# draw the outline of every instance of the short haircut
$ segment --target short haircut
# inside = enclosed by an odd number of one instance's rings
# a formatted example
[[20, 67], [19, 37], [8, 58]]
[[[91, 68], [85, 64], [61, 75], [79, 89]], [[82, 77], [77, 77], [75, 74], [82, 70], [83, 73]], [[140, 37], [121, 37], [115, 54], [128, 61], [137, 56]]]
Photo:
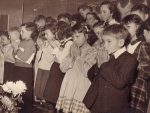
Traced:
[[81, 4], [78, 8], [78, 11], [81, 9], [85, 10], [88, 9], [92, 12], [92, 10], [93, 10], [91, 6], [90, 6], [86, 3]]
[[45, 31], [46, 30], [50, 30], [54, 35], [56, 33], [57, 29], [56, 25], [54, 24], [47, 24], [44, 28], [43, 30]]
[[73, 33], [76, 32], [87, 34], [88, 32], [88, 27], [83, 23], [78, 23], [76, 24], [72, 27], [72, 31]]
[[35, 23], [31, 22], [26, 22], [28, 23], [24, 23], [20, 26], [22, 27], [25, 26], [25, 28], [27, 31], [31, 31], [32, 32], [31, 37], [35, 42], [37, 38], [39, 33], [37, 29], [37, 27]]
[[144, 14], [149, 14], [150, 12], [150, 8], [147, 6], [143, 4], [139, 4], [132, 7], [134, 8], [131, 9], [131, 13], [133, 11], [138, 11]]
[[103, 30], [103, 35], [111, 35], [117, 39], [122, 39], [126, 40], [129, 35], [129, 33], [127, 29], [122, 25], [118, 24], [115, 24], [111, 25], [107, 27]]
[[0, 33], [0, 37], [3, 36], [4, 36], [8, 39], [9, 39], [9, 35], [7, 31], [1, 31]]
[[9, 32], [20, 32], [19, 27], [14, 26], [16, 27], [11, 27], [9, 30]]
[[46, 17], [45, 16], [40, 14], [41, 15], [37, 15], [34, 20], [34, 22], [36, 22], [42, 20], [46, 21]]
[[61, 18], [67, 18], [70, 22], [71, 14], [67, 13], [61, 13], [63, 14], [59, 14], [57, 18], [58, 22]]
[[122, 21], [122, 23], [126, 25], [126, 24], [134, 22], [132, 23], [134, 23], [138, 25], [142, 25], [143, 21], [142, 20], [138, 15], [134, 14], [130, 14], [130, 15], [125, 16]]
[[61, 21], [59, 21], [56, 26], [57, 26], [57, 38], [60, 40], [64, 40], [62, 39], [69, 38], [71, 35], [71, 26], [65, 22]]
[[49, 16], [47, 17], [46, 18], [46, 24], [56, 24], [57, 22], [53, 17]]
[[77, 21], [75, 22], [80, 23], [84, 22], [84, 18], [78, 13], [71, 15], [71, 21]]

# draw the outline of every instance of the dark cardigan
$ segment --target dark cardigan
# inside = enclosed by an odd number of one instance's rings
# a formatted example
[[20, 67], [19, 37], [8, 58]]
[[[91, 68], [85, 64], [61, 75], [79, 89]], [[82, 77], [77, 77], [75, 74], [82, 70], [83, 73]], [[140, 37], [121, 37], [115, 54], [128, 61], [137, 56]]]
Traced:
[[98, 75], [93, 82], [88, 91], [83, 101], [88, 108], [89, 108], [92, 113], [128, 113], [129, 111], [129, 96], [130, 86], [133, 81], [135, 74], [137, 66], [137, 61], [135, 57], [127, 52], [124, 52], [116, 59], [111, 60], [106, 63], [102, 64]]

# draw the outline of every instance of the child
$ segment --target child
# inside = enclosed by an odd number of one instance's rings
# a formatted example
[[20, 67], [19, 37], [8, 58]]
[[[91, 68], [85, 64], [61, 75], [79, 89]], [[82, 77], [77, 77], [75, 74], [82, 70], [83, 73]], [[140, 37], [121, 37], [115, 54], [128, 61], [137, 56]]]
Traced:
[[106, 50], [105, 50], [102, 38], [102, 35], [104, 28], [103, 22], [100, 22], [96, 24], [93, 26], [93, 29], [98, 38], [98, 40], [95, 44], [95, 48], [96, 47], [98, 51], [98, 55], [97, 56], [98, 58], [97, 59], [98, 67], [100, 67], [102, 63], [103, 63], [109, 60], [109, 56]]
[[119, 23], [121, 19], [121, 15], [116, 5], [110, 1], [105, 1], [103, 2], [102, 2], [99, 8], [99, 15], [100, 19], [104, 21], [105, 23], [104, 22], [105, 26], [106, 26], [114, 24], [118, 24]]
[[[44, 92], [48, 77], [49, 77], [49, 70], [50, 70], [52, 65], [54, 62], [54, 55], [52, 54], [53, 50], [53, 46], [52, 48], [51, 43], [55, 43], [56, 42], [55, 38], [56, 26], [52, 24], [52, 25], [49, 24], [45, 26], [44, 31], [45, 37], [45, 41], [44, 39], [40, 39], [44, 42], [43, 43], [41, 47], [39, 44], [40, 48], [37, 53], [38, 56], [37, 57], [36, 59], [38, 59], [38, 68], [36, 80], [35, 85], [35, 97], [41, 100], [44, 100], [43, 94]], [[41, 55], [38, 55], [39, 53]]]
[[149, 7], [143, 4], [139, 4], [134, 6], [133, 7], [131, 10], [131, 14], [135, 14], [139, 16], [143, 21], [146, 21], [149, 17], [150, 10]]
[[87, 13], [86, 18], [86, 22], [88, 26], [89, 24], [90, 28], [93, 28], [94, 25], [100, 21], [98, 16], [94, 13]]
[[110, 56], [110, 60], [107, 62], [101, 65], [98, 76], [95, 79], [89, 89], [83, 101], [88, 108], [90, 109], [91, 113], [129, 113], [129, 101], [128, 103], [130, 84], [134, 76], [134, 71], [135, 73], [137, 63], [136, 60], [133, 55], [129, 54], [124, 46], [124, 43], [128, 35], [128, 31], [122, 26], [117, 24], [114, 24], [104, 29], [102, 38], [104, 42], [104, 46], [106, 50]]
[[8, 32], [3, 32], [1, 35], [3, 48], [4, 58], [5, 63], [4, 64], [4, 83], [7, 81], [12, 81], [14, 77], [13, 75], [14, 67], [15, 59], [13, 53], [13, 48], [10, 41], [9, 37]]
[[131, 106], [134, 113], [145, 113], [147, 109], [148, 101], [150, 97], [150, 93], [149, 88], [150, 90], [150, 84], [149, 80], [150, 74], [149, 75], [150, 69], [149, 71], [150, 65], [150, 51], [149, 49], [150, 47], [148, 43], [146, 43], [144, 37], [140, 34], [138, 34], [142, 32], [140, 30], [139, 32], [140, 26], [141, 26], [143, 21], [142, 21], [140, 17], [134, 14], [132, 14], [127, 16], [123, 19], [123, 23], [124, 25], [128, 30], [130, 34], [131, 38], [131, 39], [130, 43], [127, 48], [128, 52], [134, 55], [137, 59], [139, 63], [137, 70], [137, 77], [135, 81], [135, 82], [132, 87], [132, 91]]
[[13, 27], [9, 29], [9, 33], [11, 44], [14, 50], [14, 53], [16, 53], [19, 45], [20, 43], [20, 32], [18, 27]]
[[57, 22], [53, 17], [49, 16], [47, 17], [46, 18], [46, 25], [51, 24], [56, 25]]
[[93, 26], [93, 29], [98, 38], [98, 39], [93, 46], [97, 49], [97, 59], [96, 57], [97, 61], [96, 63], [88, 72], [88, 76], [91, 81], [93, 81], [96, 76], [97, 76], [99, 68], [100, 68], [101, 64], [103, 64], [103, 63], [108, 61], [109, 60], [109, 56], [106, 50], [105, 50], [102, 38], [102, 33], [104, 29], [103, 22], [100, 22], [96, 24]]
[[58, 14], [57, 20], [60, 21], [61, 21], [65, 22], [70, 25], [70, 21], [71, 15], [68, 13], [63, 13], [59, 15]]
[[61, 44], [61, 45], [57, 47], [58, 46], [52, 45], [53, 43], [50, 44], [54, 47], [53, 53], [51, 53], [55, 55], [55, 60], [51, 67], [49, 75], [45, 89], [44, 93], [44, 97], [47, 103], [48, 101], [49, 105], [49, 112], [51, 113], [55, 113], [55, 106], [58, 98], [61, 85], [62, 81], [64, 77], [64, 73], [60, 70], [60, 66], [63, 61], [70, 53], [70, 48], [73, 43], [72, 38], [70, 32], [71, 34], [71, 27], [66, 23], [62, 21], [60, 21], [59, 23], [58, 21], [57, 28], [56, 37], [59, 41]]
[[71, 17], [70, 22], [72, 28], [75, 24], [84, 22], [84, 21], [81, 15], [77, 13], [75, 15], [74, 13]]
[[73, 37], [74, 43], [72, 46], [71, 51], [71, 55], [66, 58], [64, 64], [61, 64], [65, 66], [60, 68], [64, 71], [62, 72], [66, 72], [65, 76], [62, 83], [61, 88], [59, 95], [59, 96], [56, 107], [58, 111], [62, 109], [64, 113], [89, 113], [89, 111], [84, 105], [82, 102], [83, 99], [91, 83], [90, 82], [87, 76], [87, 73], [90, 68], [95, 64], [96, 60], [97, 51], [87, 43], [86, 36], [85, 37], [87, 30], [86, 32], [86, 28], [81, 24], [77, 24], [72, 28], [73, 32]]
[[42, 27], [43, 29], [46, 23], [46, 17], [43, 15], [37, 15], [34, 20], [34, 22], [37, 26], [39, 32], [40, 31], [42, 30]]
[[20, 80], [22, 80], [27, 86], [27, 92], [23, 95], [23, 99], [24, 103], [21, 110], [21, 113], [31, 113], [32, 108], [33, 96], [34, 77], [33, 68], [33, 64], [32, 64], [36, 51], [35, 42], [34, 44], [33, 37], [34, 39], [33, 34], [36, 32], [37, 28], [35, 24], [31, 22], [27, 22], [29, 23], [22, 24], [21, 27], [21, 39], [22, 39], [19, 45], [19, 47], [15, 56], [16, 60], [15, 61], [15, 68], [14, 77], [15, 81]]
[[86, 19], [86, 17], [87, 13], [92, 12], [92, 6], [91, 8], [88, 4], [84, 3], [85, 4], [81, 4], [78, 8], [78, 11], [81, 16], [82, 16], [85, 21]]
[[143, 26], [143, 30], [142, 28], [143, 32], [146, 42], [150, 43], [150, 19], [149, 19], [145, 21]]

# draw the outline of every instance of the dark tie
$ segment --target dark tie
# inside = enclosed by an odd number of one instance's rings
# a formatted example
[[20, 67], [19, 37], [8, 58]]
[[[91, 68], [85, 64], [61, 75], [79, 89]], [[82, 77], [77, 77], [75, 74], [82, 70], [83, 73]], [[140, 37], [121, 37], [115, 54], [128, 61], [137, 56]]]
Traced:
[[133, 41], [129, 44], [133, 45], [137, 43], [138, 41], [139, 43], [139, 40], [135, 40]]
[[104, 27], [105, 27], [109, 26], [109, 22], [108, 21], [104, 23]]
[[108, 55], [110, 56], [110, 60], [115, 60], [115, 58], [113, 54]]

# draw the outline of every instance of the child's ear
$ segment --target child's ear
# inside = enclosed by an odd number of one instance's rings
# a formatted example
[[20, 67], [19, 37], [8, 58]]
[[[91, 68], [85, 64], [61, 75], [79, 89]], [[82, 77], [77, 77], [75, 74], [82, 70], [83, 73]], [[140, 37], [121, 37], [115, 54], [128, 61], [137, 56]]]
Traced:
[[120, 47], [123, 47], [125, 42], [125, 40], [124, 39], [120, 39], [119, 42]]
[[147, 20], [149, 16], [147, 13], [145, 16], [145, 20]]

